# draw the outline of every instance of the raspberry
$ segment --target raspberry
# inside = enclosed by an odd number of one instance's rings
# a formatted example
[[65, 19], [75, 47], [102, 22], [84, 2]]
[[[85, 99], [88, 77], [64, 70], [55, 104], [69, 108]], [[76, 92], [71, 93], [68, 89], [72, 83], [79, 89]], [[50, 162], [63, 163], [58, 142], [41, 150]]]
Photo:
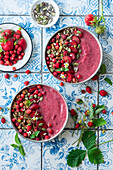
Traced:
[[29, 83], [29, 81], [25, 81], [24, 84], [26, 87]]
[[26, 70], [25, 74], [26, 72], [26, 74], [30, 74], [30, 70]]
[[9, 74], [5, 74], [4, 76], [7, 80], [9, 78]]
[[86, 93], [87, 91], [90, 95], [92, 92], [91, 87], [87, 86], [86, 89]]
[[1, 123], [5, 124], [6, 121], [4, 117], [2, 117], [1, 122]]
[[102, 96], [106, 96], [107, 94], [108, 93], [104, 90], [102, 90], [98, 93]]

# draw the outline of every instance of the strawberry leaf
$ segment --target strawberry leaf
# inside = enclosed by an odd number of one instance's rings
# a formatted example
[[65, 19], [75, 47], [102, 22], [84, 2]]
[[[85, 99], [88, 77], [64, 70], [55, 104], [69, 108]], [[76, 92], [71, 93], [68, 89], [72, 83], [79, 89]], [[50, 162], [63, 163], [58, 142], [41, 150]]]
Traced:
[[19, 146], [19, 151], [22, 156], [25, 156], [25, 152], [22, 145]]
[[103, 105], [98, 105], [97, 107], [96, 105], [95, 115], [99, 114], [101, 111], [105, 109], [105, 106]]
[[21, 144], [21, 142], [18, 136], [18, 133], [16, 133], [15, 137], [15, 141], [17, 144]]
[[13, 144], [11, 144], [12, 147], [17, 148], [18, 146], [19, 145]]
[[105, 81], [112, 86], [112, 81], [108, 78], [107, 77], [103, 79], [105, 80]]
[[84, 145], [87, 149], [91, 149], [96, 143], [96, 132], [94, 131], [88, 131], [88, 130], [84, 132], [83, 135], [82, 141]]
[[94, 147], [92, 149], [88, 150], [88, 157], [90, 162], [96, 164], [104, 163], [104, 161], [102, 153], [98, 148]]
[[78, 167], [82, 162], [85, 158], [86, 154], [86, 151], [84, 150], [77, 149], [75, 150], [71, 150], [67, 156], [67, 164], [72, 167]]
[[102, 64], [99, 71], [100, 71], [101, 74], [105, 74], [106, 72], [106, 68], [105, 64]]
[[93, 123], [95, 127], [97, 127], [105, 125], [107, 123], [103, 118], [100, 118], [93, 120]]

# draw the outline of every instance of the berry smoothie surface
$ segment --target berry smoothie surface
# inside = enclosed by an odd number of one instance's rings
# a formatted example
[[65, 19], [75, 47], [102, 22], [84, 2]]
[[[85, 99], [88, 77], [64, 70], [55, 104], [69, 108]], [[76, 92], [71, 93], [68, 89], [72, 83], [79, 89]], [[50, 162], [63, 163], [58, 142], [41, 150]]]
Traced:
[[46, 51], [46, 63], [51, 73], [57, 78], [65, 82], [74, 83], [82, 82], [92, 76], [96, 71], [99, 65], [101, 57], [101, 53], [99, 45], [96, 39], [87, 31], [83, 29], [75, 27], [68, 27], [58, 32], [52, 37], [47, 46]]
[[67, 117], [67, 106], [63, 98], [56, 90], [51, 87], [44, 85], [34, 85], [25, 88], [16, 96], [11, 107], [11, 119], [13, 124], [20, 134], [24, 136], [26, 138], [30, 138], [30, 139], [39, 141], [40, 140], [46, 140], [58, 134], [59, 132], [63, 127], [66, 121]]

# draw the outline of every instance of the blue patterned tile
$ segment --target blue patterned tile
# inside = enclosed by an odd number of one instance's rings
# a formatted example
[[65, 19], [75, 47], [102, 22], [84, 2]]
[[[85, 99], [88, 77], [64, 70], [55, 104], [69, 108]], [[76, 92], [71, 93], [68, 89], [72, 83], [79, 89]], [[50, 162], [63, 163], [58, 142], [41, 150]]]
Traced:
[[94, 28], [88, 27], [86, 26], [84, 21], [84, 17], [60, 17], [58, 21], [54, 26], [50, 28], [44, 29], [43, 34], [43, 70], [44, 72], [48, 72], [48, 70], [45, 63], [45, 48], [47, 44], [48, 41], [55, 32], [64, 27], [69, 26], [80, 26], [90, 29], [96, 36], [95, 30], [94, 32]]
[[100, 76], [99, 86], [99, 90], [103, 90], [103, 89], [107, 91], [108, 95], [104, 97], [103, 97], [99, 95], [99, 103], [106, 106], [106, 109], [107, 113], [105, 114], [101, 114], [101, 115], [107, 122], [106, 126], [104, 126], [108, 129], [113, 129], [113, 115], [111, 115], [111, 112], [113, 112], [113, 86], [111, 86], [103, 80], [105, 79], [103, 78], [107, 77], [111, 79], [113, 83], [113, 75], [102, 75], [104, 76]]
[[[97, 165], [92, 164], [89, 162], [87, 156], [84, 162], [78, 167], [80, 168], [70, 168], [67, 164], [66, 160], [66, 156], [67, 156], [69, 151], [76, 148], [76, 145], [72, 145], [72, 144], [76, 139], [77, 141], [78, 135], [77, 137], [76, 131], [73, 137], [72, 136], [72, 131], [63, 131], [58, 137], [53, 140], [49, 142], [44, 143], [43, 146], [43, 170], [74, 170], [95, 170], [97, 169]], [[80, 149], [85, 149], [83, 145], [81, 143], [80, 145]]]
[[28, 69], [35, 72], [39, 72], [41, 69], [41, 30], [38, 26], [37, 28], [34, 24], [32, 24], [30, 17], [24, 17], [14, 16], [16, 17], [12, 16], [14, 17], [0, 17], [0, 23], [11, 23], [9, 22], [13, 23], [18, 24], [24, 28], [29, 34], [32, 40], [33, 46], [33, 52], [31, 57], [27, 64], [21, 69], [19, 70], [20, 72], [25, 71], [27, 70], [25, 69]]
[[7, 107], [10, 108], [11, 103], [14, 97], [17, 93], [20, 90], [24, 87], [25, 87], [24, 83], [25, 81], [29, 81], [31, 86], [31, 84], [41, 83], [41, 79], [39, 74], [29, 74], [29, 75], [22, 73], [24, 74], [20, 73], [22, 74], [16, 74], [19, 76], [16, 78], [13, 77], [14, 74], [12, 72], [9, 79], [5, 79], [4, 76], [4, 74], [0, 74], [0, 99], [1, 99], [0, 103], [0, 107], [5, 107], [5, 111], [4, 116], [6, 118], [7, 122], [4, 124], [3, 125], [0, 121], [0, 128], [8, 128], [12, 127], [11, 124], [9, 115], [9, 111], [8, 111]]
[[[113, 1], [111, 0], [103, 0], [103, 11], [104, 15], [113, 15]], [[100, 3], [100, 9], [99, 13], [101, 16], [101, 0]]]
[[[73, 0], [70, 1], [66, 0], [67, 1], [59, 0], [55, 0], [55, 1], [58, 5], [59, 6], [60, 14], [65, 15], [85, 15], [89, 13], [98, 14], [98, 0], [77, 0], [76, 2]], [[30, 14], [30, 10], [31, 6], [35, 1], [36, 0], [11, 0], [9, 1], [5, 0], [3, 1], [2, 1], [0, 10], [0, 14], [4, 14], [6, 15], [11, 14], [26, 15]]]
[[26, 154], [24, 158], [19, 152], [18, 149], [15, 149], [10, 146], [11, 144], [15, 143], [15, 136], [16, 132], [13, 130], [0, 130], [0, 169], [3, 170], [21, 170], [25, 169], [30, 170], [41, 170], [41, 145], [40, 143], [36, 143], [30, 142], [20, 137], [20, 139], [23, 144], [24, 149]]
[[106, 26], [105, 33], [100, 36], [100, 41], [102, 45], [104, 54], [103, 59], [103, 63], [105, 63], [107, 68], [107, 72], [113, 72], [113, 59], [112, 55], [113, 51], [112, 47], [113, 41], [113, 18], [111, 17], [106, 17]]
[[[44, 74], [43, 77], [43, 83], [51, 86], [58, 90], [65, 98], [68, 106], [69, 110], [73, 108], [76, 108], [74, 109], [78, 110], [76, 109], [80, 107], [80, 112], [78, 111], [79, 116], [79, 120], [83, 114], [84, 116], [84, 111], [88, 109], [91, 103], [95, 103], [96, 105], [97, 101], [97, 92], [94, 91], [97, 91], [97, 82], [95, 81], [91, 81], [91, 80], [85, 83], [79, 84], [80, 85], [76, 84], [74, 85], [66, 84], [63, 86], [61, 86], [59, 85], [60, 81], [56, 79], [50, 74]], [[89, 93], [82, 94], [81, 91], [83, 89], [85, 89], [86, 85], [91, 86], [93, 90], [93, 94], [87, 94]], [[82, 105], [80, 106], [76, 104], [76, 99], [78, 98], [82, 98], [84, 101], [86, 105], [87, 106]], [[66, 127], [73, 128], [73, 121], [69, 113], [69, 119]], [[84, 110], [83, 108], [84, 106]]]
[[[113, 158], [112, 160], [113, 156], [113, 142], [109, 142], [111, 143], [107, 143], [99, 146], [100, 150], [103, 152], [104, 156], [104, 160], [105, 162], [104, 163], [99, 165], [99, 170], [112, 170], [113, 168]], [[106, 131], [105, 134], [102, 134], [101, 130], [99, 133], [99, 143], [102, 143], [106, 141], [111, 140], [113, 139], [113, 131]]]

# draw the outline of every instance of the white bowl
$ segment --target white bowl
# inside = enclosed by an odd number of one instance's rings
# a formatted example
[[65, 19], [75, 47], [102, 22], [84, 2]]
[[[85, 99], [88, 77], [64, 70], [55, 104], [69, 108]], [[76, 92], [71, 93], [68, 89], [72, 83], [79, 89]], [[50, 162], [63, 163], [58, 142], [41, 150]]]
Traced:
[[[70, 84], [78, 84], [83, 83], [91, 79], [99, 70], [102, 63], [103, 55], [103, 50], [99, 40], [92, 31], [91, 31], [86, 28], [79, 26], [66, 26], [68, 27], [63, 27], [65, 28], [60, 29], [52, 35], [50, 39], [49, 39], [45, 48], [45, 62], [48, 69], [51, 74], [58, 80], [65, 83]], [[90, 77], [83, 81], [77, 83], [73, 83], [65, 82], [64, 81], [59, 79], [52, 74], [49, 69], [46, 62], [46, 49], [51, 39], [59, 32], [67, 28], [71, 28], [70, 27], [80, 28], [88, 32], [94, 37], [98, 44], [100, 49], [100, 55], [101, 53], [100, 57], [100, 61], [98, 66], [96, 70]]]
[[0, 70], [3, 71], [13, 71], [12, 68], [12, 67], [16, 67], [16, 71], [17, 70], [23, 67], [29, 60], [31, 56], [33, 48], [32, 47], [32, 43], [31, 39], [29, 35], [26, 31], [25, 29], [24, 29], [20, 26], [16, 24], [10, 23], [2, 23], [4, 24], [0, 24], [0, 28], [2, 28], [2, 30], [9, 29], [14, 29], [12, 30], [16, 31], [20, 28], [18, 27], [21, 27], [21, 30], [23, 38], [26, 40], [27, 46], [24, 52], [26, 54], [24, 55], [22, 60], [18, 60], [18, 61], [17, 63], [12, 65], [13, 66], [5, 66], [0, 64]]
[[[25, 87], [16, 94], [11, 104], [10, 109], [10, 119], [13, 126], [13, 127], [18, 134], [25, 139], [29, 141], [38, 143], [43, 142], [47, 142], [57, 137], [64, 129], [67, 123], [68, 119], [68, 107], [64, 97], [61, 95], [59, 91], [58, 91], [54, 88], [50, 86], [42, 84], [34, 84], [32, 85], [30, 85]], [[60, 131], [54, 136], [49, 139], [45, 140], [38, 140], [40, 141], [29, 139], [31, 138], [26, 138], [20, 133], [19, 132], [12, 121], [12, 114], [11, 109], [14, 102], [17, 96], [18, 95], [25, 89], [32, 86], [36, 86], [35, 85], [40, 85], [44, 86], [42, 85], [47, 86], [54, 89], [54, 90], [58, 92], [63, 99], [65, 103], [66, 107], [66, 119], [64, 124]]]
[[[32, 5], [30, 13], [32, 19], [35, 25], [39, 26], [40, 27], [46, 28], [50, 27], [56, 23], [59, 17], [59, 9], [57, 4], [52, 0], [39, 0], [37, 1]], [[33, 10], [35, 9], [36, 5], [41, 3], [42, 2], [43, 2], [51, 4], [54, 8], [56, 13], [55, 17], [54, 17], [52, 22], [46, 25], [42, 25], [37, 23], [36, 19], [34, 17]]]

